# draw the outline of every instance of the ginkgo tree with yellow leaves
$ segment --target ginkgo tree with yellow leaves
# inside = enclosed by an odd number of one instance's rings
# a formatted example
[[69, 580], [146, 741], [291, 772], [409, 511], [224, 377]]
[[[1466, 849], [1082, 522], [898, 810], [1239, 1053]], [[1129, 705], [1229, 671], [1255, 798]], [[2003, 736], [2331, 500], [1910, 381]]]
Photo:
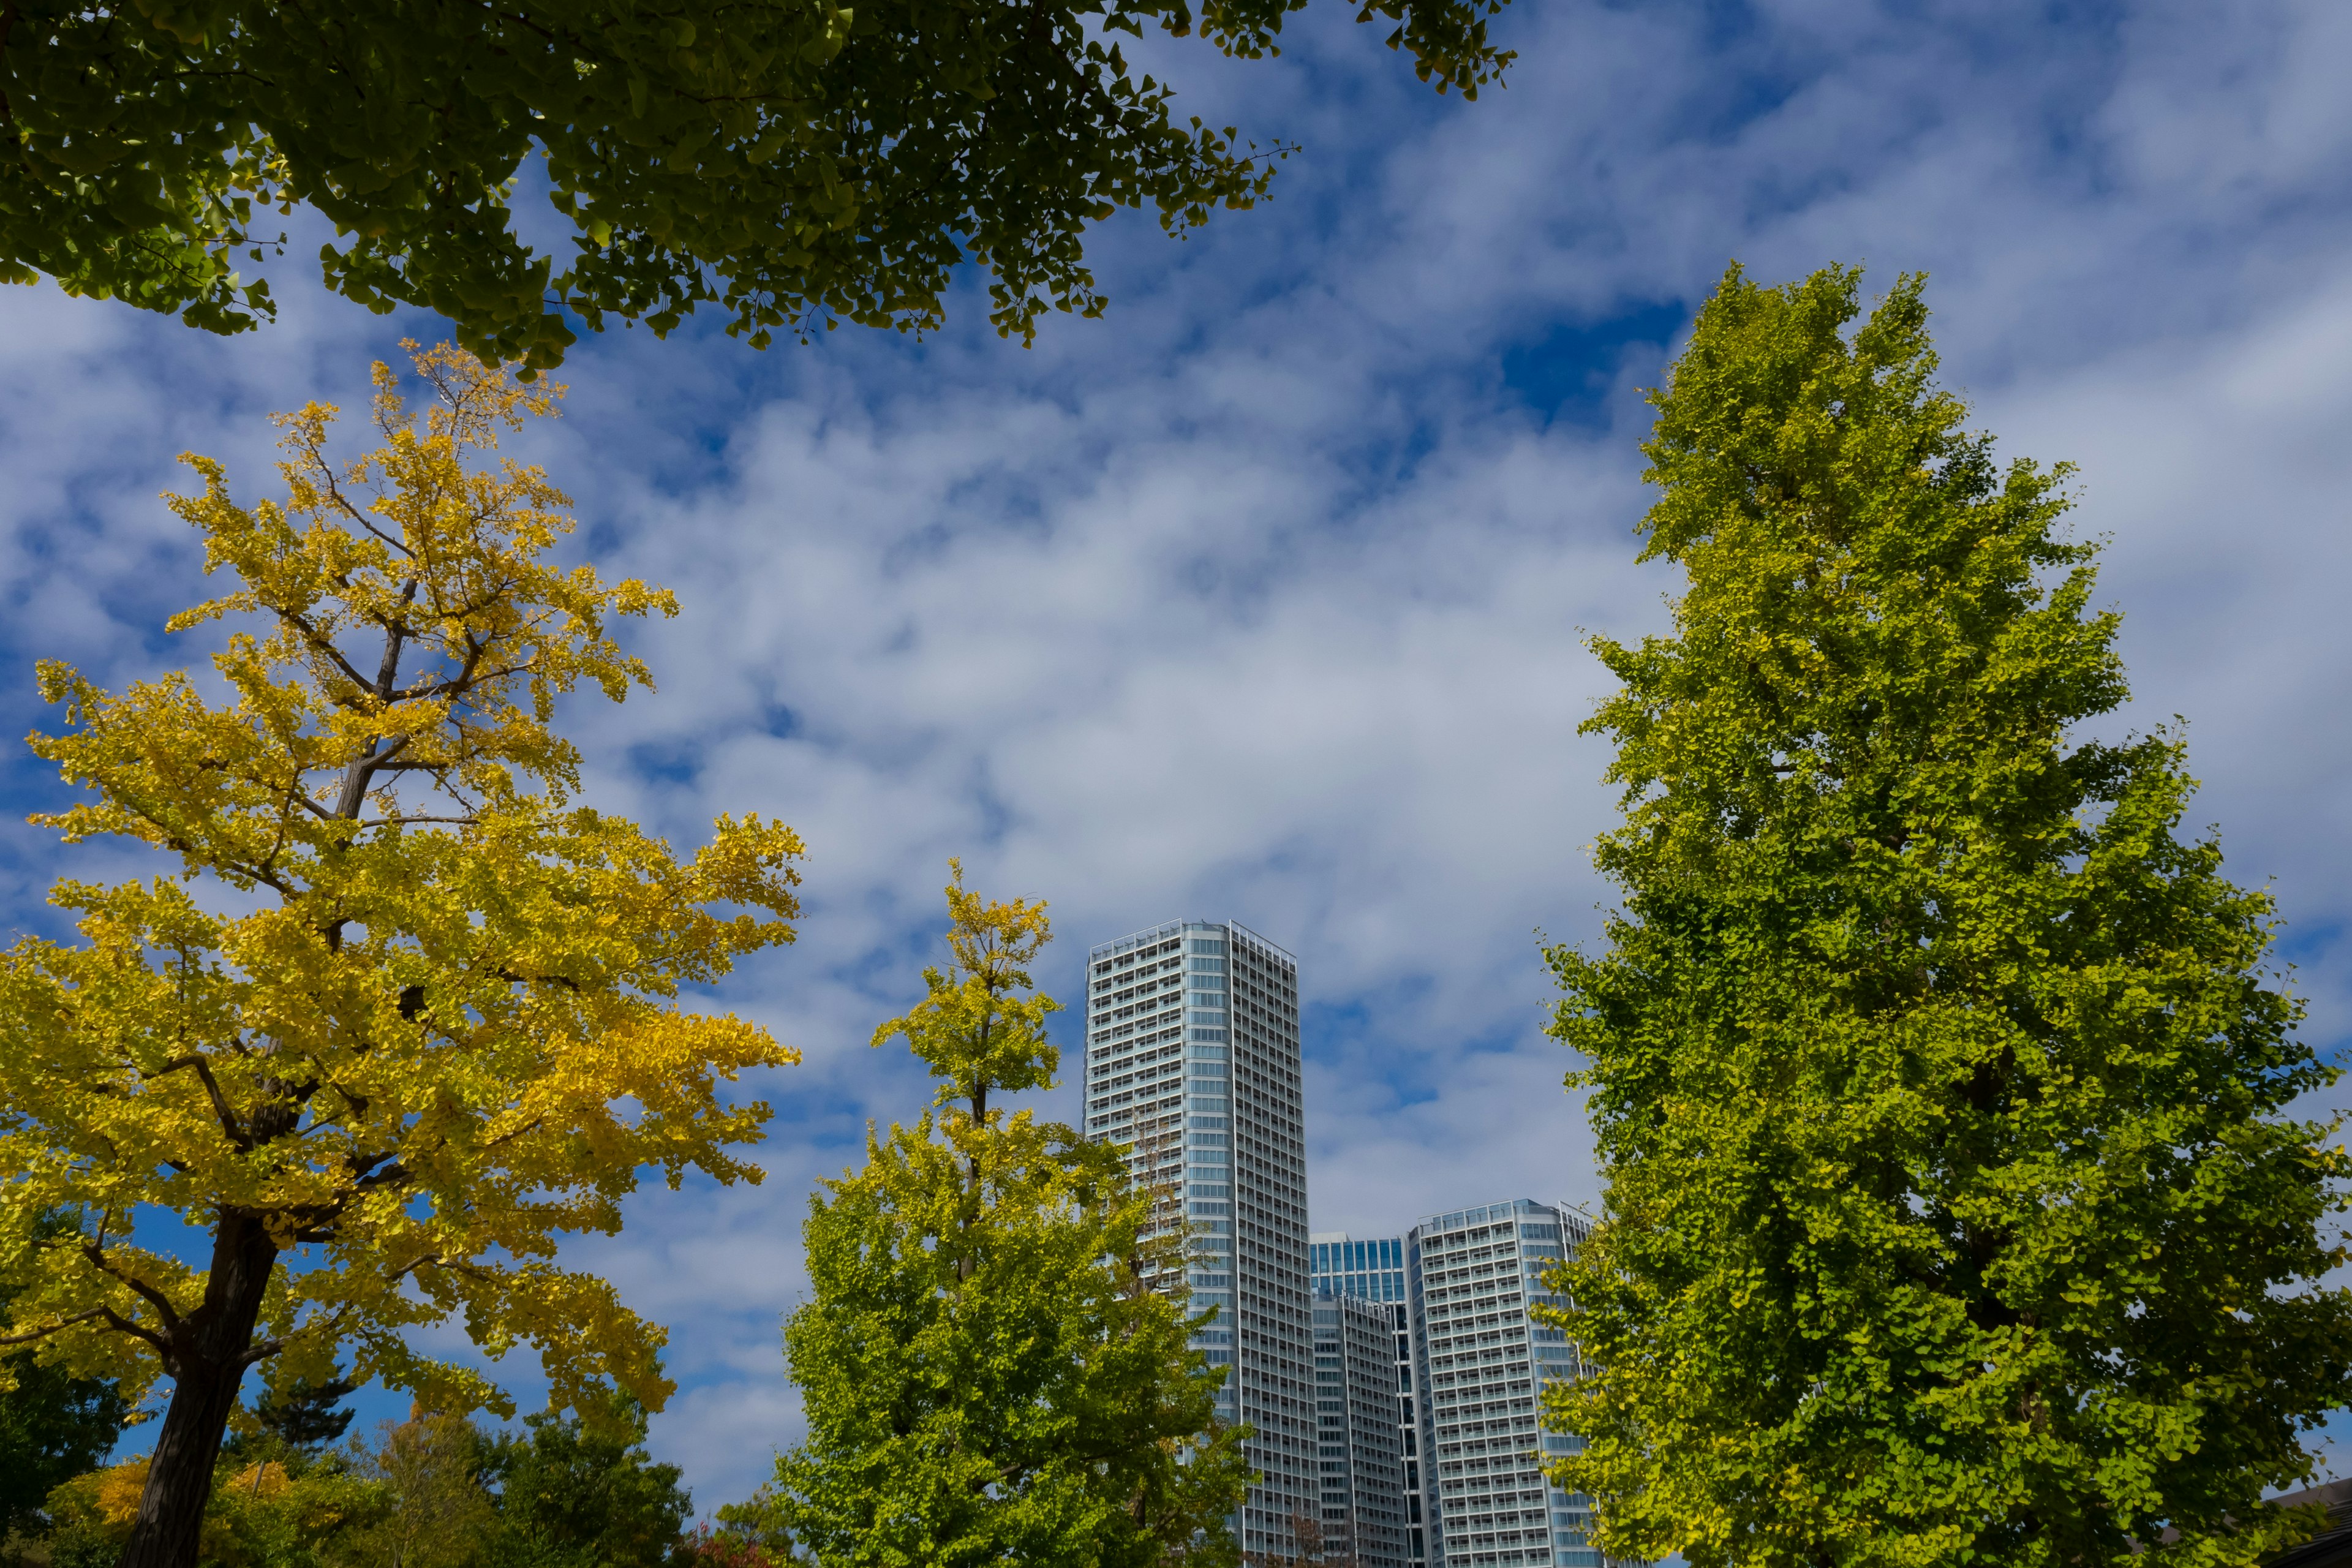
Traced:
[[[283, 416], [285, 500], [241, 507], [220, 463], [191, 457], [203, 488], [167, 499], [235, 588], [173, 620], [174, 631], [228, 622], [215, 696], [184, 672], [112, 692], [53, 662], [38, 677], [64, 724], [31, 743], [89, 799], [42, 818], [72, 843], [128, 837], [177, 862], [143, 882], [59, 882], [51, 898], [79, 921], [79, 941], [23, 940], [0, 957], [0, 1280], [11, 1292], [0, 1341], [77, 1371], [173, 1386], [123, 1563], [136, 1568], [193, 1565], [215, 1460], [246, 1369], [276, 1357], [282, 1376], [327, 1377], [336, 1357], [437, 1409], [513, 1408], [497, 1385], [417, 1351], [406, 1331], [454, 1318], [491, 1355], [534, 1345], [560, 1405], [601, 1409], [609, 1384], [657, 1409], [670, 1390], [656, 1361], [663, 1332], [626, 1310], [608, 1283], [552, 1260], [563, 1233], [614, 1230], [642, 1170], [757, 1181], [734, 1148], [757, 1139], [768, 1108], [721, 1092], [740, 1072], [797, 1059], [754, 1024], [680, 1005], [679, 987], [718, 980], [741, 954], [791, 940], [799, 839], [784, 826], [726, 816], [692, 858], [581, 800], [580, 753], [555, 725], [558, 699], [584, 685], [617, 701], [650, 675], [612, 638], [615, 618], [675, 611], [667, 594], [548, 562], [571, 504], [539, 468], [489, 459], [502, 431], [553, 411], [555, 393], [450, 350], [409, 346], [433, 400], [420, 423], [386, 365], [373, 372], [378, 448], [347, 464], [330, 460], [331, 406]], [[143, 1241], [158, 1215], [198, 1233], [189, 1258]]]

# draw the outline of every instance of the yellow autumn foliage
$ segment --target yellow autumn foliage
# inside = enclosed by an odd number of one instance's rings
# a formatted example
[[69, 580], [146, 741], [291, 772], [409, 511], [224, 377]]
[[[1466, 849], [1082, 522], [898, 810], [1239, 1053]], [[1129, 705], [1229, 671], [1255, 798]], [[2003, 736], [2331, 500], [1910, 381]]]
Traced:
[[[262, 1564], [292, 1561], [353, 1562], [352, 1530], [373, 1528], [391, 1505], [384, 1488], [332, 1457], [293, 1471], [273, 1459], [217, 1469], [212, 1478], [197, 1542], [199, 1560], [226, 1568], [261, 1568]], [[78, 1538], [85, 1548], [100, 1543], [118, 1549], [131, 1533], [151, 1470], [150, 1457], [141, 1457], [74, 1478], [55, 1488], [46, 1500], [46, 1510], [58, 1531], [51, 1540]], [[301, 1543], [312, 1548], [309, 1553], [289, 1553], [285, 1548]], [[330, 1555], [316, 1550], [330, 1542], [337, 1547]]]
[[[434, 402], [420, 422], [387, 366], [374, 367], [376, 450], [341, 465], [326, 455], [335, 409], [317, 404], [282, 417], [284, 499], [240, 505], [221, 463], [190, 456], [202, 487], [167, 503], [199, 532], [226, 593], [173, 619], [174, 631], [226, 621], [229, 636], [205, 679], [180, 671], [110, 691], [59, 663], [38, 676], [63, 724], [30, 743], [88, 798], [41, 821], [75, 844], [105, 837], [147, 847], [173, 864], [143, 881], [58, 883], [51, 899], [79, 923], [78, 941], [24, 940], [0, 955], [0, 1279], [10, 1291], [0, 1339], [142, 1392], [161, 1372], [175, 1379], [157, 1467], [209, 1465], [244, 1369], [275, 1355], [289, 1376], [381, 1378], [441, 1409], [513, 1408], [497, 1386], [416, 1349], [409, 1331], [456, 1319], [484, 1351], [535, 1346], [561, 1404], [613, 1382], [656, 1409], [671, 1389], [656, 1363], [663, 1332], [625, 1308], [606, 1281], [553, 1261], [564, 1233], [614, 1230], [642, 1170], [758, 1181], [738, 1149], [759, 1139], [769, 1107], [727, 1095], [740, 1074], [798, 1059], [754, 1023], [681, 1005], [681, 988], [718, 982], [742, 954], [792, 939], [797, 836], [756, 816], [725, 816], [691, 856], [580, 800], [581, 755], [555, 725], [560, 700], [584, 685], [617, 701], [650, 676], [612, 639], [615, 617], [675, 613], [666, 592], [545, 559], [570, 523], [567, 498], [536, 468], [487, 460], [503, 431], [552, 411], [556, 394], [445, 348], [415, 354]], [[146, 1245], [156, 1215], [174, 1216], [203, 1239], [194, 1248]], [[80, 1234], [43, 1239], [35, 1217], [56, 1210], [81, 1215]]]
[[257, 1499], [274, 1499], [287, 1494], [291, 1483], [285, 1466], [274, 1461], [259, 1461], [244, 1467], [231, 1477], [226, 1489], [240, 1496]]
[[98, 1518], [108, 1525], [128, 1524], [135, 1513], [149, 1468], [148, 1459], [143, 1456], [127, 1463], [103, 1468], [88, 1476], [89, 1500]]

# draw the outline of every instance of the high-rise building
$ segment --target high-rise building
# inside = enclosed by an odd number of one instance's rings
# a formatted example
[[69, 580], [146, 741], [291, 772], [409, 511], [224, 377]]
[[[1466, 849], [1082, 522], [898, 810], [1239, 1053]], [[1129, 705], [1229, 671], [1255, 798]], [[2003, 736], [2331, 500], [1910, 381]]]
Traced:
[[1407, 1568], [1402, 1458], [1397, 1412], [1393, 1309], [1349, 1295], [1318, 1292], [1313, 1304], [1316, 1396], [1320, 1495], [1319, 1543], [1325, 1561], [1346, 1561], [1358, 1568]]
[[1287, 952], [1235, 922], [1176, 921], [1094, 947], [1089, 952], [1084, 1124], [1088, 1137], [1122, 1143], [1138, 1177], [1181, 1198], [1182, 1216], [1196, 1227], [1189, 1274], [1195, 1307], [1218, 1306], [1219, 1317], [1194, 1343], [1234, 1371], [1220, 1396], [1219, 1415], [1254, 1427], [1247, 1458], [1260, 1478], [1235, 1520], [1235, 1535], [1245, 1552], [1294, 1556], [1293, 1517], [1320, 1512], [1315, 1469], [1316, 1439], [1296, 961]]
[[1405, 1239], [1402, 1237], [1358, 1239], [1344, 1232], [1314, 1233], [1310, 1237], [1310, 1263], [1312, 1288], [1317, 1293], [1351, 1296], [1370, 1302], [1403, 1306], [1406, 1301]]
[[[1403, 1237], [1360, 1239], [1341, 1232], [1313, 1234], [1310, 1238], [1311, 1279], [1317, 1297], [1338, 1296], [1360, 1300], [1389, 1317], [1392, 1337], [1392, 1377], [1400, 1497], [1404, 1526], [1402, 1551], [1407, 1568], [1427, 1562], [1427, 1537], [1412, 1372], [1413, 1361], [1405, 1264], [1406, 1242]], [[1328, 1480], [1333, 1458], [1327, 1435], [1318, 1459]], [[1323, 1371], [1318, 1336], [1318, 1379]], [[1362, 1471], [1364, 1466], [1350, 1463], [1351, 1471]], [[1328, 1412], [1319, 1412], [1318, 1419], [1328, 1419]]]
[[1590, 1542], [1591, 1500], [1549, 1486], [1540, 1468], [1543, 1460], [1574, 1451], [1578, 1439], [1538, 1433], [1538, 1393], [1545, 1383], [1580, 1374], [1578, 1352], [1559, 1330], [1533, 1322], [1528, 1309], [1538, 1301], [1559, 1302], [1546, 1291], [1541, 1276], [1590, 1235], [1586, 1220], [1565, 1208], [1522, 1199], [1424, 1218], [1406, 1237], [1407, 1291], [1411, 1307], [1425, 1500], [1432, 1516], [1429, 1560], [1433, 1568], [1607, 1568]]

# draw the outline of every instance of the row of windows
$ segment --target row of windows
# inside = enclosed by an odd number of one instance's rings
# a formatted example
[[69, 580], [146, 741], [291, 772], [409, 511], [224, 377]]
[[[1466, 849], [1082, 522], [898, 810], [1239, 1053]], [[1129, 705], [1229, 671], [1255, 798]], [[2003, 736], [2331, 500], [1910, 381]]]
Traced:
[[1181, 952], [1182, 945], [1181, 939], [1171, 939], [1150, 943], [1122, 954], [1114, 954], [1098, 960], [1092, 964], [1092, 973], [1100, 976], [1131, 969], [1139, 963]]
[[1402, 1270], [1404, 1266], [1404, 1243], [1402, 1237], [1316, 1243], [1312, 1251], [1314, 1271], [1319, 1274], [1389, 1269]]
[[1373, 1302], [1392, 1303], [1405, 1301], [1404, 1282], [1402, 1273], [1356, 1274], [1327, 1274], [1318, 1268], [1314, 1273], [1315, 1288], [1318, 1290]]
[[1182, 971], [1178, 961], [1171, 960], [1160, 964], [1148, 966], [1135, 972], [1096, 981], [1090, 992], [1090, 1012], [1097, 1015], [1106, 1008], [1122, 1005], [1133, 998], [1150, 996], [1158, 991], [1181, 989]]

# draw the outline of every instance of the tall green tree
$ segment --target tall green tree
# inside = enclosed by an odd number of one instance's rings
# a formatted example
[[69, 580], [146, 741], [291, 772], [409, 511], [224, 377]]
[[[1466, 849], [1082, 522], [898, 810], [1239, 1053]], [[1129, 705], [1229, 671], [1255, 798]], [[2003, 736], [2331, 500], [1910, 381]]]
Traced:
[[[12, 0], [0, 9], [0, 281], [52, 278], [69, 292], [122, 300], [214, 331], [237, 331], [275, 310], [265, 282], [238, 276], [276, 241], [272, 215], [311, 208], [336, 229], [320, 255], [327, 286], [373, 309], [425, 306], [452, 320], [460, 343], [487, 360], [555, 364], [573, 337], [566, 313], [598, 330], [612, 317], [665, 333], [705, 303], [756, 344], [839, 320], [906, 330], [936, 326], [952, 268], [973, 260], [991, 273], [992, 321], [1026, 338], [1046, 307], [1096, 315], [1104, 302], [1082, 255], [1085, 229], [1119, 208], [1151, 205], [1171, 232], [1264, 195], [1270, 169], [1257, 150], [1178, 111], [1168, 84], [1134, 68], [1118, 38], [1198, 32], [1226, 55], [1255, 58], [1275, 50], [1285, 17], [1307, 0], [867, 0], [852, 7], [826, 0], [372, 0], [317, 8], [252, 0]], [[1487, 41], [1486, 20], [1504, 0], [1360, 0], [1358, 21], [1386, 18], [1423, 79], [1473, 97], [1511, 58]], [[570, 235], [557, 254], [518, 235], [510, 202], [527, 167]]]
[[1052, 1087], [1059, 1058], [1044, 1028], [1056, 1003], [1034, 992], [1028, 967], [1050, 933], [1043, 902], [992, 903], [964, 889], [959, 866], [949, 896], [950, 963], [926, 970], [927, 996], [908, 1014], [878, 1028], [875, 1045], [902, 1036], [939, 1082], [932, 1112], [868, 1141], [867, 1166], [824, 1184], [804, 1226], [813, 1295], [786, 1322], [786, 1352], [808, 1411], [808, 1442], [780, 1459], [774, 1507], [792, 1537], [824, 1568], [1045, 1563], [1120, 1568], [1182, 1562], [1211, 1567], [1237, 1560], [1225, 1521], [1248, 1480], [1237, 1430], [1214, 1424], [1213, 1393], [1223, 1374], [1192, 1349], [1181, 1287], [1164, 1294], [1154, 1280], [1181, 1280], [1181, 1225], [1152, 1227], [1153, 1194], [1129, 1185], [1119, 1152], [992, 1098]]
[[1564, 997], [1552, 1031], [1577, 1052], [1608, 1182], [1605, 1218], [1566, 1273], [1570, 1328], [1598, 1370], [1548, 1396], [1550, 1423], [1587, 1439], [1558, 1479], [1601, 1500], [1601, 1543], [1613, 1555], [1741, 1565], [2122, 1564], [2176, 1531], [2158, 1556], [2205, 1564], [2248, 1563], [2303, 1526], [2257, 1500], [2311, 1471], [2298, 1436], [2342, 1401], [2352, 1358], [2352, 1301], [2315, 1280], [2345, 1254], [2321, 1233], [2347, 1170], [2331, 1123], [2296, 1120], [2294, 1103], [2334, 1077], [2294, 1036], [2300, 1009], [2267, 965], [2272, 901], [2225, 880], [2219, 843], [2179, 833], [2192, 784], [2175, 732], [2098, 740], [2090, 726], [2126, 698], [2114, 612], [2093, 608], [2095, 547], [2060, 532], [2070, 468], [1997, 459], [1958, 397], [1938, 386], [1919, 279], [1905, 279], [1858, 326], [1857, 272], [1833, 267], [1783, 289], [1725, 278], [1655, 405], [1644, 554], [1687, 574], [1670, 636], [1592, 646], [1622, 685], [1585, 727], [1614, 738], [1624, 821], [1596, 850], [1622, 895], [1602, 954], [1549, 951]]

